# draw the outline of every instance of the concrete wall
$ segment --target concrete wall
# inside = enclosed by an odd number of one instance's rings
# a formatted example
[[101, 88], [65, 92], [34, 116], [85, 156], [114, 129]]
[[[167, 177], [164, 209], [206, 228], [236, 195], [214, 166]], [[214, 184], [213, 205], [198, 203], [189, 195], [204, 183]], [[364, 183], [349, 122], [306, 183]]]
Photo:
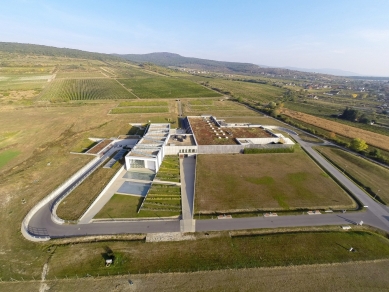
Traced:
[[281, 148], [287, 148], [291, 147], [291, 145], [281, 144], [265, 144], [261, 145], [257, 144], [251, 144], [247, 145], [202, 145], [198, 146], [198, 154], [219, 154], [238, 153], [242, 153], [243, 149], [246, 148], [270, 149]]
[[217, 154], [236, 153], [241, 153], [241, 151], [246, 147], [242, 145], [199, 145], [198, 148], [198, 154]]
[[186, 153], [182, 151], [187, 151], [187, 153], [192, 153], [194, 149], [194, 152], [198, 152], [197, 151], [198, 146], [164, 146], [164, 151], [165, 155], [176, 155], [180, 153]]

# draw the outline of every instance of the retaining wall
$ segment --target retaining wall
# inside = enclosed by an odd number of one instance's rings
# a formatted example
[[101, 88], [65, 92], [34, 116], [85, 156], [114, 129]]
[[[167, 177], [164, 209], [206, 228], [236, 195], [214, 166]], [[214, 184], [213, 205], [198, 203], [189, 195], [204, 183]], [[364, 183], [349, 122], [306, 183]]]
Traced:
[[61, 185], [47, 196], [37, 203], [27, 214], [23, 220], [21, 226], [21, 231], [24, 237], [29, 240], [34, 241], [46, 241], [51, 238], [48, 236], [38, 236], [30, 234], [28, 230], [29, 222], [34, 215], [38, 211], [45, 205], [56, 198], [59, 195], [67, 188], [81, 175], [96, 163], [100, 158], [96, 157], [70, 177], [70, 178]]

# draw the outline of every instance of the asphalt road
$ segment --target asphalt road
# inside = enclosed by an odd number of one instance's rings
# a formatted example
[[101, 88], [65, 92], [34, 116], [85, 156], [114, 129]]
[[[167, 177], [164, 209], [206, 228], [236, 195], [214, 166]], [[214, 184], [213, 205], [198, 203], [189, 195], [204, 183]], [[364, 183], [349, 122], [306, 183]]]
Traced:
[[[289, 132], [292, 136], [301, 146], [308, 153], [324, 168], [330, 173], [361, 202], [362, 205], [367, 206], [366, 211], [333, 214], [311, 215], [304, 214], [304, 215], [268, 217], [236, 218], [230, 219], [196, 220], [195, 231], [237, 230], [242, 229], [305, 226], [336, 225], [343, 225], [356, 224], [362, 221], [366, 224], [376, 227], [389, 232], [389, 209], [376, 202], [350, 180], [315, 151], [312, 148], [313, 144], [302, 141], [295, 133]], [[49, 202], [36, 213], [31, 219], [29, 223], [29, 230], [32, 235], [47, 235], [53, 238], [60, 237], [66, 237], [88, 235], [104, 235], [130, 233], [147, 233], [170, 232], [180, 232], [180, 224], [179, 220], [164, 221], [144, 221], [116, 222], [114, 221], [73, 225], [57, 225], [51, 219], [51, 212], [50, 207], [52, 202]]]

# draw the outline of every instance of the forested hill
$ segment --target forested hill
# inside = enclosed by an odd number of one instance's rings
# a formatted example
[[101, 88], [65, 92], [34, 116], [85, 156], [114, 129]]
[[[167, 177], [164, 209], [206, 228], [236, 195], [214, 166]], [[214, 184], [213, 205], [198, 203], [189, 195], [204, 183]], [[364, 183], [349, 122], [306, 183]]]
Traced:
[[132, 54], [118, 55], [130, 61], [141, 63], [151, 63], [162, 66], [166, 66], [181, 67], [203, 70], [233, 73], [259, 73], [262, 69], [257, 65], [248, 63], [228, 62], [210, 60], [197, 58], [185, 57], [174, 53], [160, 52], [162, 53], [138, 54]]
[[60, 48], [48, 46], [31, 44], [14, 43], [6, 42], [0, 42], [0, 52], [15, 53], [19, 54], [34, 55], [40, 55], [62, 57], [79, 58], [84, 59], [107, 60], [120, 60], [120, 58], [116, 56], [110, 54], [106, 54], [90, 52], [74, 49], [64, 48]]
[[187, 68], [197, 70], [201, 70], [219, 72], [233, 74], [246, 74], [251, 75], [264, 74], [268, 74], [282, 76], [286, 76], [290, 75], [299, 76], [317, 75], [319, 74], [302, 72], [281, 68], [272, 68], [265, 66], [261, 66], [250, 63], [228, 62], [203, 59], [198, 58], [186, 57], [177, 54], [165, 52], [156, 52], [158, 53], [140, 54], [130, 54], [116, 55], [133, 62], [142, 63], [152, 63], [160, 66], [171, 67], [176, 67]]

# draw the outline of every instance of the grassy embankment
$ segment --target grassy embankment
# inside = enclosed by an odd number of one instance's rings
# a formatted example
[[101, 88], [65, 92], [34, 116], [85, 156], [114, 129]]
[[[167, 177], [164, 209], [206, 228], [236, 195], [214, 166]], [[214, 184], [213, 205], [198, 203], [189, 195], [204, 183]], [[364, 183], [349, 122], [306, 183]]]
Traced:
[[332, 147], [317, 147], [316, 150], [332, 162], [339, 170], [343, 171], [372, 195], [378, 197], [387, 204], [389, 204], [389, 170], [367, 160], [340, 149]]
[[139, 216], [144, 217], [166, 217], [177, 216], [181, 214], [181, 190], [180, 186], [156, 184], [154, 183], [150, 189], [142, 207], [139, 212]]
[[179, 157], [176, 155], [168, 155], [164, 157], [164, 158], [156, 177], [157, 180], [165, 181], [178, 182], [180, 181], [180, 166]]
[[[117, 163], [116, 162], [112, 168], [104, 168], [104, 163], [91, 174], [77, 187], [58, 205], [57, 212], [58, 217], [65, 220], [78, 220], [87, 209], [93, 202], [110, 180], [116, 173], [123, 164]], [[113, 154], [111, 158], [115, 155]]]

